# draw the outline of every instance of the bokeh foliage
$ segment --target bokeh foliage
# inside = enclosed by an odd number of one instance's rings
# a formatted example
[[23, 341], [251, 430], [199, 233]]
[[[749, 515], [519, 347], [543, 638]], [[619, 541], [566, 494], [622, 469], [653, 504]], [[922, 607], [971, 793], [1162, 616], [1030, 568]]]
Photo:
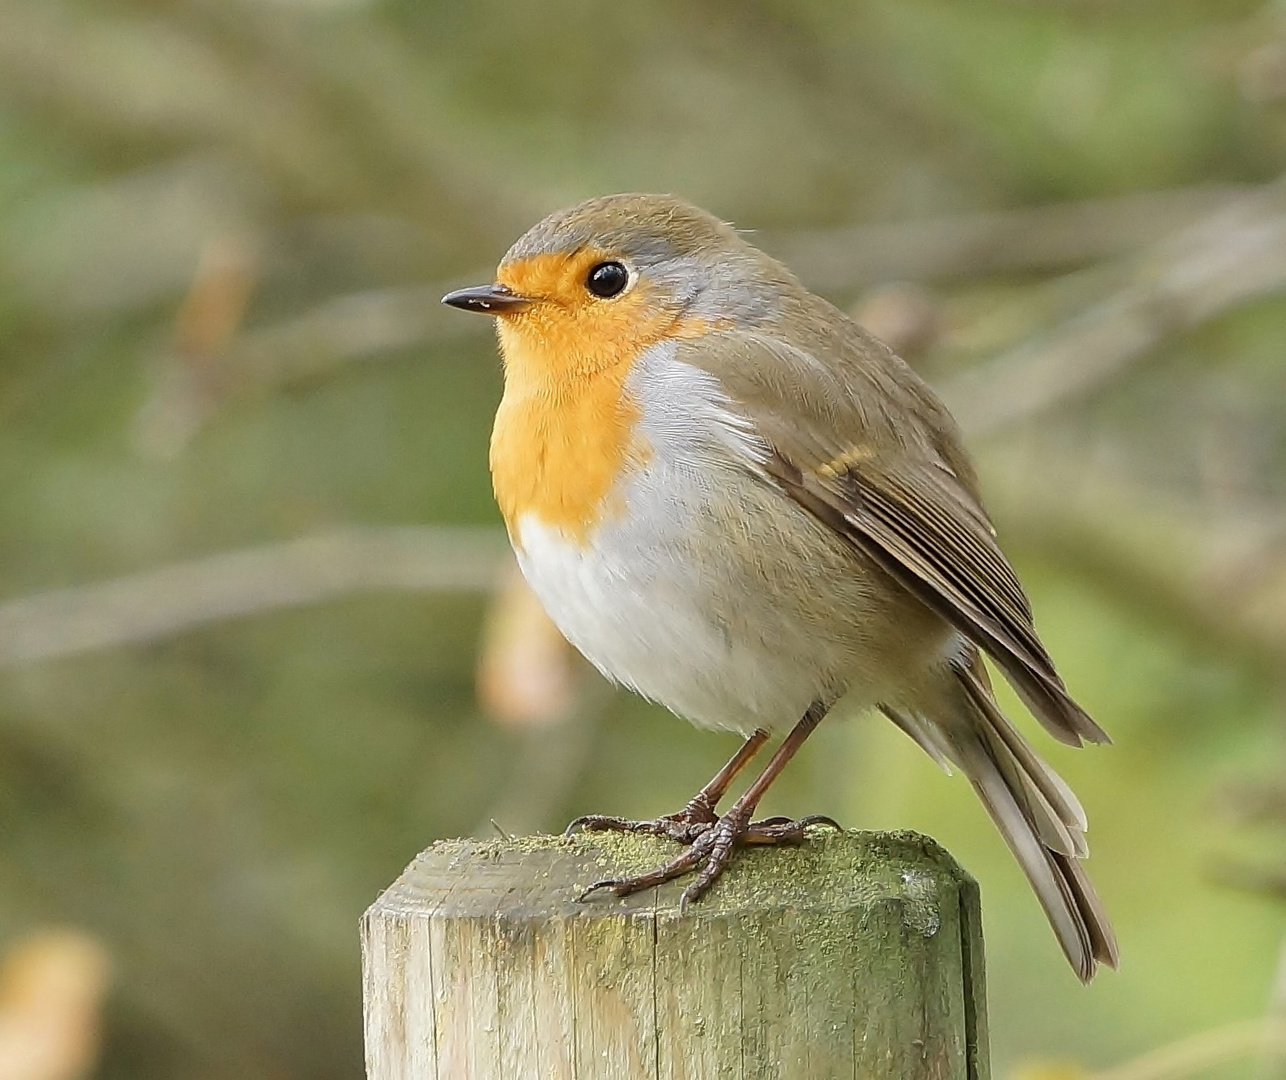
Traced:
[[[499, 524], [488, 493], [485, 441], [501, 378], [485, 330], [435, 306], [444, 285], [483, 276], [521, 229], [555, 207], [608, 190], [674, 190], [751, 230], [785, 256], [819, 242], [867, 268], [829, 296], [857, 311], [885, 279], [912, 278], [936, 328], [914, 360], [944, 386], [1011, 350], [1040, 343], [1168, 257], [1162, 239], [1201, 215], [1170, 209], [1152, 247], [1128, 229], [1082, 248], [1077, 230], [1023, 256], [1028, 230], [947, 264], [915, 246], [982, 212], [1005, 216], [1049, 203], [1135, 196], [1141, 220], [1161, 189], [1185, 189], [1208, 211], [1286, 170], [1286, 7], [1205, 0], [948, 0], [554, 3], [338, 0], [0, 0], [0, 595], [9, 600], [346, 525]], [[49, 922], [74, 922], [105, 941], [117, 964], [102, 1076], [354, 1077], [361, 1073], [356, 920], [365, 905], [429, 839], [476, 830], [538, 764], [559, 782], [507, 827], [547, 827], [590, 809], [645, 816], [673, 809], [721, 763], [730, 745], [626, 696], [598, 697], [573, 734], [499, 728], [475, 705], [474, 664], [488, 599], [473, 590], [381, 589], [0, 670], [0, 940]], [[997, 1072], [1034, 1057], [1103, 1066], [1173, 1038], [1268, 1010], [1282, 929], [1281, 887], [1246, 888], [1246, 867], [1273, 871], [1283, 855], [1274, 815], [1240, 812], [1281, 780], [1286, 467], [1286, 286], [1280, 280], [1201, 320], [1172, 314], [1155, 346], [1099, 383], [976, 439], [1002, 538], [1029, 583], [1040, 626], [1069, 683], [1118, 741], [1113, 749], [1050, 753], [1091, 811], [1094, 874], [1119, 925], [1125, 967], [1084, 991], [1067, 972], [1026, 886], [960, 780], [949, 781], [885, 724], [825, 728], [770, 798], [772, 812], [829, 812], [862, 827], [920, 827], [940, 838], [983, 883]], [[846, 247], [842, 227], [928, 221], [883, 249]], [[542, 740], [569, 741], [563, 756], [541, 758]]]

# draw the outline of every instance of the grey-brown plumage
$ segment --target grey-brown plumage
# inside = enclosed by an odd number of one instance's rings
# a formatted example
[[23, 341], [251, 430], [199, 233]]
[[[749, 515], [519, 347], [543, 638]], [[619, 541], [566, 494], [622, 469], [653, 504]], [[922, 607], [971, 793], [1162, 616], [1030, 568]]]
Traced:
[[[1074, 795], [999, 711], [981, 657], [988, 654], [1049, 733], [1064, 743], [1106, 742], [1107, 736], [1070, 696], [1034, 628], [1030, 604], [996, 540], [956, 424], [928, 386], [896, 356], [833, 306], [805, 290], [790, 272], [705, 212], [669, 196], [622, 195], [593, 200], [550, 216], [519, 240], [501, 262], [498, 283], [451, 294], [448, 303], [499, 317], [506, 356], [506, 425], [524, 416], [535, 469], [573, 446], [575, 466], [605, 459], [603, 418], [630, 417], [630, 444], [609, 446], [622, 465], [579, 533], [533, 511], [508, 521], [524, 573], [564, 633], [605, 673], [702, 725], [739, 730], [747, 739], [740, 753], [680, 813], [643, 823], [593, 816], [588, 827], [644, 829], [684, 842], [685, 852], [653, 874], [598, 883], [623, 894], [699, 868], [684, 897], [699, 898], [741, 843], [794, 842], [807, 822], [750, 821], [763, 792], [831, 706], [841, 700], [881, 710], [933, 757], [964, 772], [1024, 870], [1077, 974], [1088, 981], [1098, 963], [1117, 964], [1117, 948], [1106, 915], [1083, 870], [1086, 818]], [[725, 814], [713, 812], [728, 783], [775, 731], [790, 731], [763, 773]], [[607, 266], [615, 286], [598, 289], [593, 274]], [[559, 427], [569, 408], [585, 404], [573, 426]]]
[[887, 703], [885, 712], [932, 755], [956, 764], [970, 781], [1032, 885], [1070, 962], [1083, 981], [1092, 978], [1097, 961], [1116, 967], [1119, 951], [1104, 909], [1078, 861], [1087, 854], [1084, 813], [1071, 791], [1005, 718], [996, 704], [977, 649], [990, 655], [1046, 730], [1068, 745], [1109, 742], [1108, 736], [1070, 696], [1037, 634], [1027, 596], [998, 545], [955, 422], [927, 385], [894, 354], [833, 306], [805, 291], [784, 268], [774, 264], [771, 276], [789, 300], [753, 330], [720, 331], [718, 348], [706, 339], [680, 349], [680, 358], [713, 374], [773, 448], [763, 468], [786, 495], [844, 538], [972, 643], [973, 648], [952, 667], [959, 686], [944, 695], [951, 714], [916, 718]]

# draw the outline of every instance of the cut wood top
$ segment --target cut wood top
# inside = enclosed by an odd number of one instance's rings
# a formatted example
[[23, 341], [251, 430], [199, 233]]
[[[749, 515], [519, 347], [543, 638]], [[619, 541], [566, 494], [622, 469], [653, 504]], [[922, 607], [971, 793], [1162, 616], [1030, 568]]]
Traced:
[[[508, 839], [439, 841], [418, 856], [391, 887], [373, 904], [372, 913], [415, 915], [550, 917], [630, 911], [654, 915], [677, 913], [683, 880], [624, 899], [597, 894], [580, 903], [576, 898], [587, 885], [602, 877], [648, 871], [679, 851], [678, 845], [652, 836], [614, 833], [583, 833], [569, 838], [543, 835]], [[835, 832], [818, 828], [799, 847], [744, 848], [709, 894], [687, 909], [690, 916], [722, 914], [734, 910], [866, 907], [886, 899], [904, 902], [908, 919], [931, 934], [935, 928], [937, 899], [944, 884], [952, 890], [969, 879], [952, 857], [932, 839], [915, 833]]]

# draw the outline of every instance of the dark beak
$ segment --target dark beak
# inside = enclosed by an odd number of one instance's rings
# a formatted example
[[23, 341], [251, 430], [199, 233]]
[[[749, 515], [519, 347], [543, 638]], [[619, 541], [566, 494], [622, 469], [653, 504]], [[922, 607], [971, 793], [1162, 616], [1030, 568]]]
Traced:
[[517, 312], [526, 309], [533, 302], [529, 298], [518, 295], [504, 285], [498, 284], [490, 284], [459, 289], [449, 293], [442, 298], [442, 303], [464, 310], [484, 314], [499, 315]]

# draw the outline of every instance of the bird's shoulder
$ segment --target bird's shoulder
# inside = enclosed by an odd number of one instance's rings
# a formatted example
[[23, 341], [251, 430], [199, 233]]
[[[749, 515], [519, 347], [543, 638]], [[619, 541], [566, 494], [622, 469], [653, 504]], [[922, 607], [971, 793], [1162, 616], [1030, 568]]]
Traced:
[[951, 475], [967, 503], [980, 504], [976, 474], [954, 418], [926, 382], [895, 353], [836, 307], [801, 289], [784, 297], [773, 321], [750, 327], [720, 328], [678, 345], [678, 359], [709, 373], [770, 442], [802, 467], [834, 474], [855, 467]]

